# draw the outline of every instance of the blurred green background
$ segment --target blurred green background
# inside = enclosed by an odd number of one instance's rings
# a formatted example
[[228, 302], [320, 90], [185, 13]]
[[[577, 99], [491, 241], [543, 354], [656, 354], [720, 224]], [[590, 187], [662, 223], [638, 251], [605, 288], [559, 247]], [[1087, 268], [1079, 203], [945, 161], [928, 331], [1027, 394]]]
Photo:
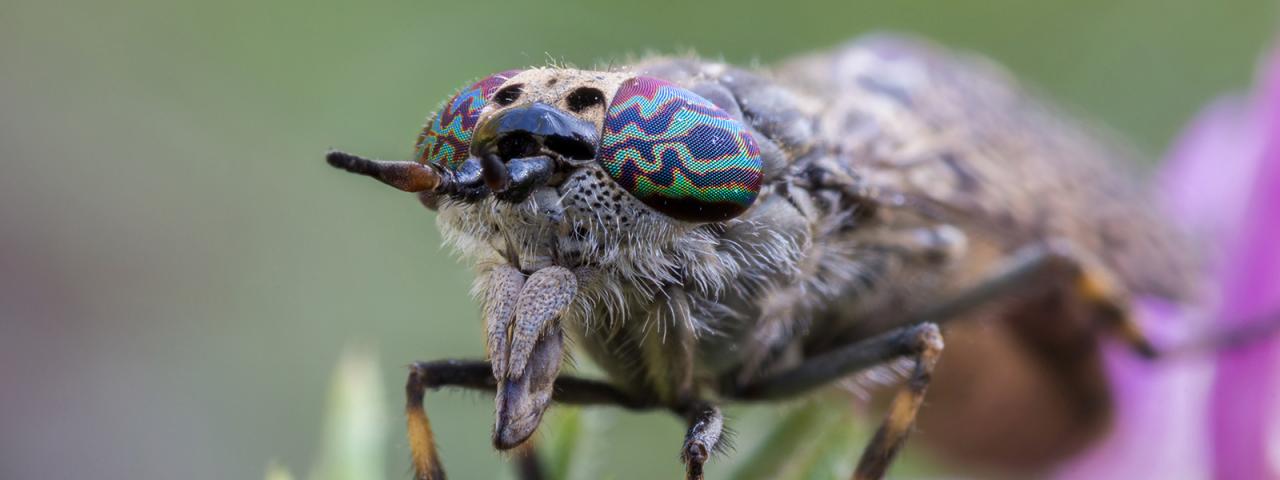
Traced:
[[[386, 158], [406, 158], [423, 118], [455, 89], [486, 73], [558, 59], [584, 66], [642, 51], [695, 51], [739, 63], [768, 62], [874, 30], [906, 30], [988, 54], [1067, 105], [1118, 128], [1155, 159], [1185, 120], [1218, 93], [1243, 88], [1276, 27], [1277, 2], [1260, 0], [886, 1], [682, 2], [433, 2], [4, 0], [0, 7], [0, 403], [0, 478], [259, 479], [272, 459], [305, 474], [320, 448], [328, 379], [344, 345], [359, 344], [377, 352], [389, 416], [386, 473], [407, 479], [407, 451], [398, 417], [405, 363], [415, 359], [479, 356], [482, 350], [477, 308], [466, 296], [472, 276], [441, 248], [432, 215], [407, 195], [328, 169], [320, 157], [331, 146]], [[670, 415], [616, 415], [599, 441], [604, 469], [618, 479], [677, 478], [681, 425]], [[492, 398], [477, 394], [441, 393], [428, 399], [453, 479], [491, 478], [505, 465], [488, 445]], [[741, 452], [749, 451], [774, 409], [732, 409]]]

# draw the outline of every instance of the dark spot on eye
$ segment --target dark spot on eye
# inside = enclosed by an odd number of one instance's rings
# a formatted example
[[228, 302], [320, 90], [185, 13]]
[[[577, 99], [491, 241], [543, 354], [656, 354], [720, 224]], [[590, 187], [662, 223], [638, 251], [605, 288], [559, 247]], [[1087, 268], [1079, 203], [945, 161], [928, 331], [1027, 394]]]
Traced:
[[523, 93], [523, 84], [516, 84], [504, 88], [498, 91], [494, 96], [494, 102], [502, 106], [510, 105], [516, 101]]
[[569, 109], [574, 112], [579, 112], [598, 105], [602, 105], [604, 101], [604, 94], [598, 89], [587, 87], [581, 87], [570, 93], [566, 99]]

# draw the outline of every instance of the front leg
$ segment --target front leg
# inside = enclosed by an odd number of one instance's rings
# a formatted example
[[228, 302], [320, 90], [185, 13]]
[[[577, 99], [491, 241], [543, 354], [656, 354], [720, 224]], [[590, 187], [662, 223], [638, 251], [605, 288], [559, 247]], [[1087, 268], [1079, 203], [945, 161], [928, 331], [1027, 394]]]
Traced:
[[[410, 448], [415, 480], [442, 480], [446, 478], [424, 403], [425, 391], [446, 387], [455, 387], [492, 392], [496, 390], [497, 384], [491, 373], [491, 363], [483, 361], [441, 360], [429, 362], [418, 362], [411, 365], [406, 385], [406, 413]], [[611, 405], [633, 410], [653, 409], [659, 405], [647, 399], [634, 397], [604, 382], [569, 376], [562, 376], [555, 380], [552, 390], [555, 402], [573, 405]], [[522, 478], [537, 478], [532, 475]]]
[[481, 390], [493, 390], [496, 384], [490, 372], [489, 362], [449, 360], [432, 362], [418, 362], [411, 365], [406, 385], [406, 409], [407, 431], [415, 480], [444, 480], [446, 476], [438, 452], [430, 421], [424, 406], [425, 390], [448, 386], [453, 386]]

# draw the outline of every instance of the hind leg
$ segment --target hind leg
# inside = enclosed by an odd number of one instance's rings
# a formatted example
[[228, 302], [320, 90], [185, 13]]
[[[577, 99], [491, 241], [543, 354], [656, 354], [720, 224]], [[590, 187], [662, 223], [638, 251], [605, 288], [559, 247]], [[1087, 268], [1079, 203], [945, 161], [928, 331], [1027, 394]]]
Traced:
[[887, 416], [861, 455], [854, 478], [860, 480], [881, 479], [904, 443], [913, 425], [931, 379], [933, 370], [943, 349], [942, 337], [937, 325], [926, 323], [900, 328], [812, 358], [791, 369], [774, 374], [739, 389], [734, 396], [746, 400], [763, 400], [788, 397], [801, 394], [862, 370], [884, 364], [895, 359], [904, 357], [913, 358], [914, 365], [908, 380], [893, 400]]
[[[914, 367], [906, 384], [892, 400], [887, 417], [861, 455], [855, 479], [876, 479], [882, 477], [914, 424], [924, 393], [930, 382], [942, 345], [937, 325], [972, 313], [995, 302], [1064, 292], [1063, 308], [1080, 308], [1085, 317], [1097, 321], [1070, 328], [1092, 339], [1095, 325], [1111, 332], [1143, 357], [1155, 357], [1155, 350], [1138, 329], [1130, 314], [1127, 296], [1105, 269], [1065, 243], [1052, 243], [1028, 247], [1016, 252], [977, 283], [905, 319], [902, 323], [909, 325], [814, 357], [795, 367], [738, 389], [737, 396], [744, 399], [782, 398], [799, 394], [871, 367], [902, 357], [914, 358]], [[1031, 332], [1044, 332], [1061, 326], [1024, 325]]]

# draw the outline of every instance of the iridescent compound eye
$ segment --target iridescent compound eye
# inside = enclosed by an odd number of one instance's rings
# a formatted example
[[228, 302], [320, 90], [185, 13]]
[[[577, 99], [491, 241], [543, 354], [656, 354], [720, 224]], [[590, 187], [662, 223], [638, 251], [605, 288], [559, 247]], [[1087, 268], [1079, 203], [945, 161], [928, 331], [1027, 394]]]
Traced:
[[449, 100], [430, 121], [419, 136], [416, 146], [415, 157], [419, 163], [435, 163], [453, 171], [468, 158], [471, 139], [482, 108], [504, 82], [520, 72], [520, 70], [508, 70], [485, 78], [468, 87]]
[[614, 96], [607, 113], [598, 161], [614, 181], [651, 208], [673, 218], [693, 222], [713, 222], [734, 218], [752, 205], [759, 191], [762, 177], [762, 163], [758, 146], [744, 125], [701, 96], [662, 80], [649, 77], [637, 77], [625, 81]]

